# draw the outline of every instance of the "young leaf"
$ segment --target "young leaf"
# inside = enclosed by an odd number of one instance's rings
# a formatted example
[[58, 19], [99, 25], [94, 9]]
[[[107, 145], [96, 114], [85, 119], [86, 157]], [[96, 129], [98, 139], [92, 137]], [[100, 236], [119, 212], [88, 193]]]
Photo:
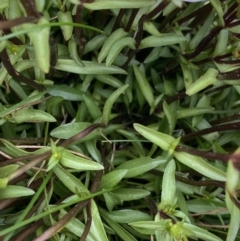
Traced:
[[11, 174], [18, 169], [19, 165], [17, 164], [11, 164], [1, 167], [0, 168], [0, 178], [2, 178], [6, 177]]
[[127, 172], [127, 170], [122, 169], [120, 170], [114, 170], [104, 175], [101, 180], [99, 186], [99, 190], [111, 188], [115, 186], [120, 182]]
[[190, 96], [193, 95], [198, 92], [204, 89], [209, 86], [214, 84], [218, 82], [217, 76], [218, 74], [218, 70], [211, 68], [210, 67], [204, 75], [203, 75], [187, 88], [186, 93], [186, 94]]
[[156, 47], [165, 46], [176, 44], [186, 41], [186, 38], [183, 36], [171, 33], [166, 33], [168, 34], [163, 34], [160, 36], [156, 36], [152, 35], [143, 39], [140, 44], [140, 49], [148, 48], [152, 47]]
[[198, 227], [194, 225], [187, 223], [183, 223], [182, 226], [187, 229], [191, 230], [191, 232], [193, 232], [197, 238], [202, 239], [200, 240], [211, 241], [222, 241], [222, 239], [213, 234], [209, 232], [204, 229]]
[[[66, 22], [71, 23], [73, 22], [72, 15], [70, 11], [63, 12], [59, 11], [57, 14], [58, 20], [60, 22]], [[73, 26], [69, 25], [60, 25], [60, 27], [61, 29], [65, 40], [67, 41], [71, 38], [73, 30]]]
[[100, 216], [97, 205], [93, 199], [91, 199], [91, 209], [92, 221], [90, 231], [92, 233], [95, 238], [95, 240], [108, 241], [108, 239], [104, 228], [103, 223]]
[[82, 61], [82, 62], [84, 66], [80, 66], [77, 64], [76, 64], [74, 60], [68, 59], [58, 59], [58, 61], [56, 65], [54, 67], [55, 69], [68, 72], [79, 74], [104, 74], [126, 74], [126, 71], [118, 67], [114, 66], [107, 66], [104, 64], [100, 64], [95, 62], [87, 61]]
[[60, 161], [60, 164], [65, 167], [72, 168], [70, 169], [75, 169], [79, 171], [94, 170], [102, 170], [103, 168], [103, 166], [96, 162], [88, 160], [78, 156], [72, 154], [68, 151], [66, 150], [67, 149], [63, 150]]
[[164, 158], [160, 159], [152, 159], [148, 157], [144, 157], [142, 158], [134, 159], [123, 163], [116, 168], [118, 170], [127, 170], [127, 172], [124, 177], [125, 178], [129, 178], [136, 177], [140, 175], [153, 169], [159, 165], [163, 163], [165, 163], [166, 160]]
[[149, 195], [151, 193], [145, 190], [139, 189], [122, 188], [118, 189], [114, 191], [111, 192], [118, 196], [121, 200], [125, 201], [136, 200], [141, 199]]
[[22, 109], [12, 114], [11, 118], [8, 120], [14, 123], [19, 123], [28, 122], [32, 123], [41, 122], [56, 122], [56, 119], [51, 115], [47, 113], [40, 110], [32, 109]]
[[147, 139], [151, 141], [152, 142], [157, 145], [164, 150], [167, 151], [171, 149], [173, 149], [171, 145], [176, 140], [172, 136], [161, 133], [144, 126], [139, 124], [134, 124], [134, 129], [143, 136]]
[[163, 209], [166, 207], [174, 207], [176, 204], [177, 199], [176, 194], [176, 187], [175, 172], [176, 168], [175, 161], [173, 160], [171, 160], [167, 165], [164, 171], [163, 179], [162, 183], [162, 187], [161, 202], [159, 206], [159, 209]]
[[[44, 73], [48, 73], [49, 72], [50, 64], [50, 48], [49, 43], [50, 27], [46, 27], [46, 26], [42, 28], [32, 32], [29, 32], [28, 34], [31, 40], [34, 47], [35, 56], [37, 63], [39, 67]], [[42, 17], [39, 21], [38, 23], [38, 27], [39, 26], [49, 23], [46, 19]]]
[[93, 2], [87, 3], [83, 3], [84, 7], [88, 9], [94, 10], [109, 9], [118, 9], [123, 7], [124, 5], [124, 8], [131, 8], [129, 9], [135, 8], [139, 8], [152, 6], [155, 2], [154, 0], [130, 0], [132, 1], [126, 0], [115, 0], [114, 2], [111, 0], [96, 0]]
[[225, 181], [226, 179], [225, 173], [221, 170], [217, 168], [210, 164], [200, 157], [191, 155], [187, 153], [183, 152], [175, 152], [174, 155], [178, 160], [179, 161], [185, 165], [207, 177], [212, 178], [210, 179], [221, 181]]
[[124, 93], [125, 89], [128, 88], [128, 85], [125, 85], [116, 90], [110, 95], [105, 103], [104, 108], [103, 106], [103, 111], [102, 122], [107, 126], [109, 121], [112, 107], [117, 98], [123, 93]]
[[68, 189], [70, 191], [75, 194], [83, 193], [88, 194], [89, 192], [87, 188], [82, 184], [82, 182], [64, 168], [59, 165], [55, 165], [57, 166], [54, 166], [53, 171], [58, 178]]
[[119, 40], [127, 35], [129, 33], [125, 32], [122, 28], [120, 28], [111, 33], [111, 34], [106, 40], [102, 47], [101, 51], [99, 53], [98, 57], [98, 61], [100, 64], [109, 53], [111, 48], [116, 41]]
[[101, 210], [101, 215], [108, 224], [116, 233], [121, 239], [121, 240], [128, 241], [137, 241], [131, 234], [120, 225], [114, 221], [109, 217], [107, 212], [105, 210]]
[[0, 200], [5, 199], [11, 198], [15, 198], [20, 197], [33, 195], [35, 192], [32, 190], [28, 188], [20, 186], [7, 185], [6, 188], [1, 189], [0, 194]]
[[115, 42], [111, 48], [108, 55], [107, 54], [106, 62], [106, 66], [110, 66], [114, 61], [117, 56], [124, 47], [129, 47], [131, 49], [135, 49], [135, 45], [136, 41], [131, 37], [124, 37]]
[[[81, 237], [85, 228], [85, 226], [80, 220], [76, 218], [72, 218], [66, 225], [65, 228], [72, 233], [78, 237]], [[87, 237], [86, 241], [96, 241], [96, 240], [92, 233], [90, 231], [87, 236]], [[60, 210], [59, 218], [62, 218], [67, 212], [63, 209]]]
[[134, 72], [135, 76], [140, 88], [142, 93], [144, 97], [148, 103], [150, 107], [153, 107], [154, 99], [153, 92], [148, 80], [146, 78], [144, 75], [136, 65], [133, 65]]
[[121, 209], [123, 210], [113, 211], [108, 213], [108, 216], [114, 221], [118, 223], [126, 223], [133, 222], [148, 221], [152, 220], [151, 216], [143, 212], [137, 210], [125, 209]]
[[[76, 122], [74, 123], [70, 123], [63, 125], [60, 126], [51, 131], [50, 134], [53, 137], [63, 139], [67, 139], [79, 133], [91, 125], [91, 123], [85, 122]], [[88, 135], [80, 140], [79, 140], [80, 142], [92, 139], [92, 138], [96, 138], [99, 135], [97, 130], [95, 130]]]
[[93, 38], [89, 41], [87, 43], [84, 49], [84, 54], [86, 54], [93, 51], [97, 50], [103, 45], [107, 38], [108, 37], [104, 34], [99, 34], [101, 35], [98, 35]]

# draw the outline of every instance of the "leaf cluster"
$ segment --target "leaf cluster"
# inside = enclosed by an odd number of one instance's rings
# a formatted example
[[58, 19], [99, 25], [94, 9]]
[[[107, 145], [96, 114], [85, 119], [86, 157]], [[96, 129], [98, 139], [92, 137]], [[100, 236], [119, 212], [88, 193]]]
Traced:
[[185, 241], [189, 240], [228, 241], [240, 240], [239, 226], [240, 222], [240, 178], [240, 151], [239, 147], [240, 129], [239, 101], [240, 89], [239, 2], [231, 0], [224, 1], [218, 0], [200, 1], [193, 3], [180, 0], [3, 0], [0, 3], [0, 101], [0, 240], [27, 240], [105, 241], [122, 240], [126, 241], [145, 240]]

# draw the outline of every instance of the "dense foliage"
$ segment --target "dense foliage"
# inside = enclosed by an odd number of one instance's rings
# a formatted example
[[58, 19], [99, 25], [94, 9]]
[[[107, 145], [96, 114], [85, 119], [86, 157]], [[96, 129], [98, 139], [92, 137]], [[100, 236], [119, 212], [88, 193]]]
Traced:
[[239, 148], [240, 130], [239, 98], [240, 94], [240, 44], [240, 5], [239, 1], [229, 0], [189, 1], [171, 0], [0, 0], [0, 56], [1, 60], [0, 77], [0, 221], [0, 240], [36, 241], [51, 240], [67, 241], [76, 240], [98, 241], [177, 240], [231, 241], [240, 239], [239, 227], [240, 221], [240, 182], [239, 178], [240, 162]]

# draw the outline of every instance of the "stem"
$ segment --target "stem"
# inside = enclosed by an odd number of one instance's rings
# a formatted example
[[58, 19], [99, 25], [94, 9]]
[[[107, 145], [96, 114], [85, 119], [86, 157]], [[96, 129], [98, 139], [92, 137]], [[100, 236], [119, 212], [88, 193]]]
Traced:
[[239, 130], [240, 128], [240, 123], [231, 123], [229, 124], [224, 124], [208, 128], [198, 131], [194, 133], [188, 134], [181, 137], [182, 142], [183, 141], [195, 139], [197, 137], [214, 132], [220, 131], [224, 131]]
[[0, 54], [0, 58], [2, 59], [2, 62], [4, 66], [9, 74], [11, 76], [15, 79], [16, 79], [21, 82], [26, 84], [40, 91], [42, 91], [46, 88], [44, 86], [37, 83], [26, 77], [20, 73], [16, 71], [10, 61], [10, 59], [7, 53], [6, 49], [5, 48]]
[[178, 145], [175, 149], [175, 151], [181, 152], [185, 152], [195, 156], [203, 157], [203, 158], [215, 160], [220, 160], [226, 162], [230, 159], [231, 155], [222, 153], [217, 153], [206, 151], [196, 149], [180, 145]]
[[120, 10], [113, 26], [112, 31], [112, 32], [116, 30], [116, 29], [120, 27], [120, 24], [123, 17], [126, 11], [126, 9], [120, 9]]
[[133, 9], [131, 13], [131, 15], [125, 28], [125, 31], [128, 32], [130, 31], [132, 24], [139, 10], [140, 9]]

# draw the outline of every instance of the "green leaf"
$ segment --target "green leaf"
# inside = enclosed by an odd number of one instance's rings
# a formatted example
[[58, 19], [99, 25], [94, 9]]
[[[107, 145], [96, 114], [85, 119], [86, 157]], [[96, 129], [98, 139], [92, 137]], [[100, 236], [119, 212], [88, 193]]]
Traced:
[[144, 149], [142, 144], [137, 135], [129, 131], [120, 129], [116, 131], [125, 137], [129, 140], [132, 141], [132, 144], [135, 148], [139, 154], [141, 156], [145, 156], [145, 149]]
[[228, 193], [226, 193], [226, 203], [231, 215], [230, 220], [230, 222], [228, 230], [227, 237], [226, 241], [232, 241], [236, 240], [236, 237], [239, 232], [240, 218], [240, 211], [238, 207], [233, 203]]
[[216, 11], [219, 19], [219, 25], [223, 27], [225, 24], [224, 18], [223, 17], [224, 13], [223, 11], [221, 2], [218, 0], [210, 0], [210, 2]]
[[[234, 166], [233, 161], [230, 159], [228, 162], [228, 164], [226, 176], [226, 187], [228, 191], [231, 195], [233, 195], [235, 190], [237, 187], [239, 183], [239, 176], [240, 178], [239, 172]], [[240, 148], [238, 148], [238, 154], [240, 149]]]
[[[49, 43], [50, 27], [46, 27], [45, 25], [45, 27], [35, 30], [37, 31], [29, 32], [28, 34], [31, 40], [34, 47], [35, 57], [36, 60], [39, 67], [44, 73], [48, 73], [49, 72], [50, 64], [50, 48]], [[46, 19], [42, 17], [38, 22], [38, 24], [36, 25], [40, 26], [49, 23]], [[29, 23], [30, 27], [34, 25]]]
[[105, 200], [106, 206], [109, 211], [112, 211], [115, 206], [120, 204], [121, 205], [123, 201], [122, 201], [120, 197], [119, 197], [115, 194], [111, 192], [106, 192], [108, 193], [103, 193], [104, 198]]
[[104, 189], [112, 188], [113, 187], [117, 185], [122, 179], [128, 171], [123, 169], [124, 170], [120, 169], [122, 170], [114, 170], [104, 175], [101, 180], [99, 186], [99, 190]]
[[77, 64], [76, 64], [74, 60], [68, 59], [58, 59], [58, 61], [56, 65], [54, 67], [55, 69], [72, 73], [81, 74], [97, 74], [128, 74], [124, 70], [118, 67], [114, 66], [107, 66], [104, 64], [100, 64], [95, 62], [87, 61], [83, 61], [81, 62], [85, 65], [84, 66], [80, 66]]
[[121, 209], [123, 210], [109, 212], [108, 215], [112, 220], [118, 223], [125, 223], [143, 221], [149, 221], [153, 218], [151, 216], [143, 212], [137, 210], [125, 209]]
[[167, 151], [176, 147], [171, 145], [173, 144], [175, 140], [172, 136], [161, 133], [144, 126], [139, 124], [134, 124], [134, 129], [144, 137], [152, 142], [157, 145], [164, 150]]
[[17, 164], [11, 164], [1, 167], [0, 168], [0, 178], [2, 178], [6, 177], [16, 171], [19, 167], [19, 165]]
[[193, 232], [197, 238], [198, 238], [205, 241], [222, 241], [222, 239], [213, 234], [209, 232], [204, 229], [198, 227], [194, 225], [187, 223], [183, 223], [182, 226], [187, 229], [191, 230], [191, 232]]
[[100, 164], [96, 162], [85, 159], [79, 156], [74, 155], [69, 152], [70, 151], [64, 150], [62, 153], [60, 161], [60, 163], [62, 166], [78, 170], [78, 171], [95, 170], [102, 170], [103, 168], [104, 167]]
[[226, 174], [221, 170], [215, 167], [207, 162], [202, 158], [197, 156], [194, 156], [184, 152], [175, 152], [174, 155], [180, 162], [194, 170], [200, 173], [204, 176], [208, 177], [214, 180], [222, 181], [226, 181]]
[[134, 38], [130, 37], [123, 37], [115, 42], [111, 48], [108, 55], [107, 54], [106, 62], [106, 66], [110, 66], [114, 61], [117, 56], [121, 51], [123, 48], [128, 47], [131, 49], [135, 49], [135, 44], [136, 42]]
[[7, 186], [9, 179], [8, 177], [2, 177], [4, 178], [0, 178], [0, 190], [7, 187]]
[[163, 179], [162, 183], [162, 187], [161, 202], [158, 208], [161, 210], [165, 208], [165, 207], [169, 208], [170, 207], [174, 207], [176, 204], [177, 199], [176, 192], [176, 184], [175, 175], [176, 165], [174, 160], [171, 160], [167, 165], [164, 171]]
[[0, 149], [4, 151], [6, 153], [14, 157], [16, 157], [28, 154], [28, 152], [20, 148], [19, 148], [15, 145], [8, 141], [4, 139], [0, 139], [1, 141], [4, 145], [5, 146], [0, 146]]
[[181, 109], [177, 111], [177, 117], [178, 119], [185, 118], [189, 117], [196, 116], [208, 113], [211, 113], [214, 109], [210, 107], [211, 108], [207, 108], [195, 107], [196, 108], [191, 108]]
[[122, 82], [118, 79], [115, 77], [111, 75], [96, 75], [95, 78], [103, 83], [107, 84], [108, 85], [112, 86], [116, 88], [119, 88], [123, 86]]
[[87, 188], [82, 184], [82, 182], [64, 168], [59, 165], [55, 165], [57, 166], [54, 166], [53, 171], [60, 181], [66, 186], [68, 190], [75, 194], [84, 193], [88, 194], [89, 192]]
[[129, 33], [125, 32], [122, 28], [120, 28], [111, 33], [111, 34], [106, 40], [102, 47], [101, 51], [99, 53], [98, 58], [98, 62], [101, 63], [107, 55], [108, 55], [111, 48], [114, 44], [114, 43], [127, 35]]
[[[67, 22], [71, 23], [73, 22], [72, 15], [70, 11], [63, 12], [59, 11], [57, 14], [58, 20], [60, 22]], [[65, 40], [67, 41], [71, 38], [73, 30], [73, 26], [67, 25], [61, 25], [60, 27], [61, 29]]]
[[164, 101], [163, 105], [163, 109], [164, 113], [165, 114], [168, 121], [169, 134], [170, 136], [173, 132], [176, 124], [177, 118], [175, 117], [177, 117], [175, 113], [174, 115], [174, 113], [168, 104]]
[[13, 122], [14, 123], [21, 123], [26, 122], [30, 123], [43, 122], [56, 122], [56, 119], [51, 115], [43, 111], [34, 109], [23, 109], [13, 113], [9, 119], [9, 121]]
[[[65, 228], [72, 233], [78, 237], [81, 237], [85, 228], [85, 226], [80, 220], [76, 218], [72, 218], [66, 225]], [[91, 232], [89, 232], [87, 236], [87, 237], [86, 241], [96, 241], [96, 240]], [[63, 209], [60, 210], [59, 219], [63, 217], [67, 212]]]
[[152, 47], [169, 46], [174, 44], [178, 44], [182, 42], [186, 41], [186, 38], [183, 36], [171, 33], [166, 33], [168, 34], [163, 34], [160, 36], [154, 36], [152, 35], [143, 39], [140, 44], [140, 49], [148, 48]]
[[218, 81], [217, 77], [218, 73], [218, 70], [211, 68], [210, 67], [204, 75], [203, 75], [188, 87], [186, 91], [186, 94], [190, 96], [193, 95], [209, 86], [217, 83]]
[[31, 106], [35, 103], [39, 101], [47, 92], [48, 91], [44, 91], [40, 93], [38, 93], [36, 94], [35, 92], [29, 96], [25, 99], [5, 110], [0, 112], [0, 118], [2, 118], [16, 111], [17, 110], [27, 107]]
[[103, 111], [102, 122], [107, 126], [109, 121], [112, 108], [113, 105], [117, 98], [123, 93], [124, 93], [125, 89], [128, 88], [129, 85], [125, 85], [121, 87], [116, 90], [110, 95], [105, 103], [104, 108], [103, 106]]
[[[196, 106], [196, 107], [205, 108], [209, 107], [211, 99], [209, 96], [203, 95], [199, 100]], [[192, 127], [195, 127], [202, 119], [202, 115], [197, 115], [199, 116], [194, 116], [192, 120]]]
[[120, 225], [112, 220], [108, 215], [108, 214], [105, 210], [101, 210], [101, 215], [108, 224], [116, 233], [121, 239], [121, 240], [126, 241], [137, 241], [131, 234]]
[[144, 20], [144, 29], [149, 33], [154, 36], [159, 37], [161, 37], [163, 34], [160, 33], [157, 28], [153, 23], [149, 21], [150, 22], [145, 22]]
[[215, 16], [215, 14], [213, 11], [207, 18], [197, 32], [197, 33], [194, 34], [189, 43], [189, 49], [194, 50], [210, 30]]
[[132, 222], [128, 224], [131, 225], [131, 226], [141, 228], [155, 230], [159, 230], [163, 231], [166, 230], [167, 225], [170, 221], [170, 219], [163, 219], [165, 220], [155, 221], [146, 221]]
[[116, 170], [127, 170], [127, 172], [124, 177], [125, 178], [129, 178], [136, 177], [155, 168], [159, 165], [165, 163], [166, 160], [164, 158], [152, 159], [149, 157], [142, 157], [144, 158], [139, 158], [128, 161], [123, 163], [116, 168]]
[[129, 9], [135, 8], [139, 8], [152, 6], [156, 2], [153, 0], [130, 0], [132, 1], [126, 0], [114, 0], [114, 2], [111, 0], [95, 0], [94, 2], [88, 3], [83, 3], [83, 6], [88, 9], [94, 10], [109, 9], [118, 9], [123, 7], [124, 5], [124, 8], [131, 8]]
[[151, 192], [145, 191], [147, 190], [137, 189], [123, 188], [119, 188], [121, 189], [118, 189], [112, 192], [115, 194], [122, 200], [124, 201], [128, 201], [141, 199], [151, 194], [149, 193]]
[[226, 51], [228, 43], [228, 37], [229, 33], [227, 29], [222, 29], [219, 34], [218, 37], [218, 41], [214, 50], [213, 57], [215, 57], [223, 55], [227, 52]]
[[[21, 58], [23, 54], [26, 50], [25, 46], [22, 45], [17, 47], [15, 52], [11, 54], [9, 54], [10, 61], [12, 64], [13, 65], [18, 62], [20, 58]], [[5, 80], [8, 74], [8, 71], [7, 70], [4, 66], [0, 68], [0, 85], [2, 86], [3, 81]]]
[[153, 91], [149, 83], [149, 82], [144, 75], [136, 65], [133, 65], [134, 73], [137, 81], [139, 85], [141, 91], [144, 97], [148, 103], [150, 107], [153, 107], [154, 101]]
[[[93, 124], [86, 122], [76, 122], [74, 123], [70, 123], [63, 125], [60, 126], [51, 131], [50, 134], [53, 137], [63, 139], [67, 139], [79, 133], [91, 125]], [[81, 142], [92, 139], [99, 135], [97, 130], [95, 130], [89, 134], [85, 137], [78, 141]]]
[[94, 200], [92, 198], [91, 201], [91, 209], [92, 221], [90, 231], [93, 235], [95, 238], [95, 240], [108, 241], [108, 239], [104, 228], [103, 223], [99, 214], [98, 208]]
[[96, 162], [101, 163], [102, 161], [101, 153], [100, 152], [98, 148], [97, 147], [97, 140], [95, 139], [91, 139], [93, 140], [85, 141], [84, 143], [86, 147], [88, 152], [91, 156]]
[[66, 100], [75, 101], [82, 101], [83, 99], [83, 95], [84, 93], [82, 91], [75, 88], [73, 88], [69, 86], [64, 85], [60, 85], [60, 86], [55, 87], [52, 89], [50, 89], [49, 94], [53, 96], [56, 96], [61, 97]]
[[89, 41], [87, 43], [84, 49], [84, 54], [98, 50], [104, 43], [107, 38], [108, 37], [104, 34], [99, 34], [101, 35], [98, 35], [94, 37]]
[[0, 200], [10, 198], [14, 198], [26, 196], [30, 196], [34, 194], [35, 192], [32, 190], [28, 188], [20, 186], [8, 185], [7, 186], [7, 187], [3, 189], [1, 189], [0, 194]]

